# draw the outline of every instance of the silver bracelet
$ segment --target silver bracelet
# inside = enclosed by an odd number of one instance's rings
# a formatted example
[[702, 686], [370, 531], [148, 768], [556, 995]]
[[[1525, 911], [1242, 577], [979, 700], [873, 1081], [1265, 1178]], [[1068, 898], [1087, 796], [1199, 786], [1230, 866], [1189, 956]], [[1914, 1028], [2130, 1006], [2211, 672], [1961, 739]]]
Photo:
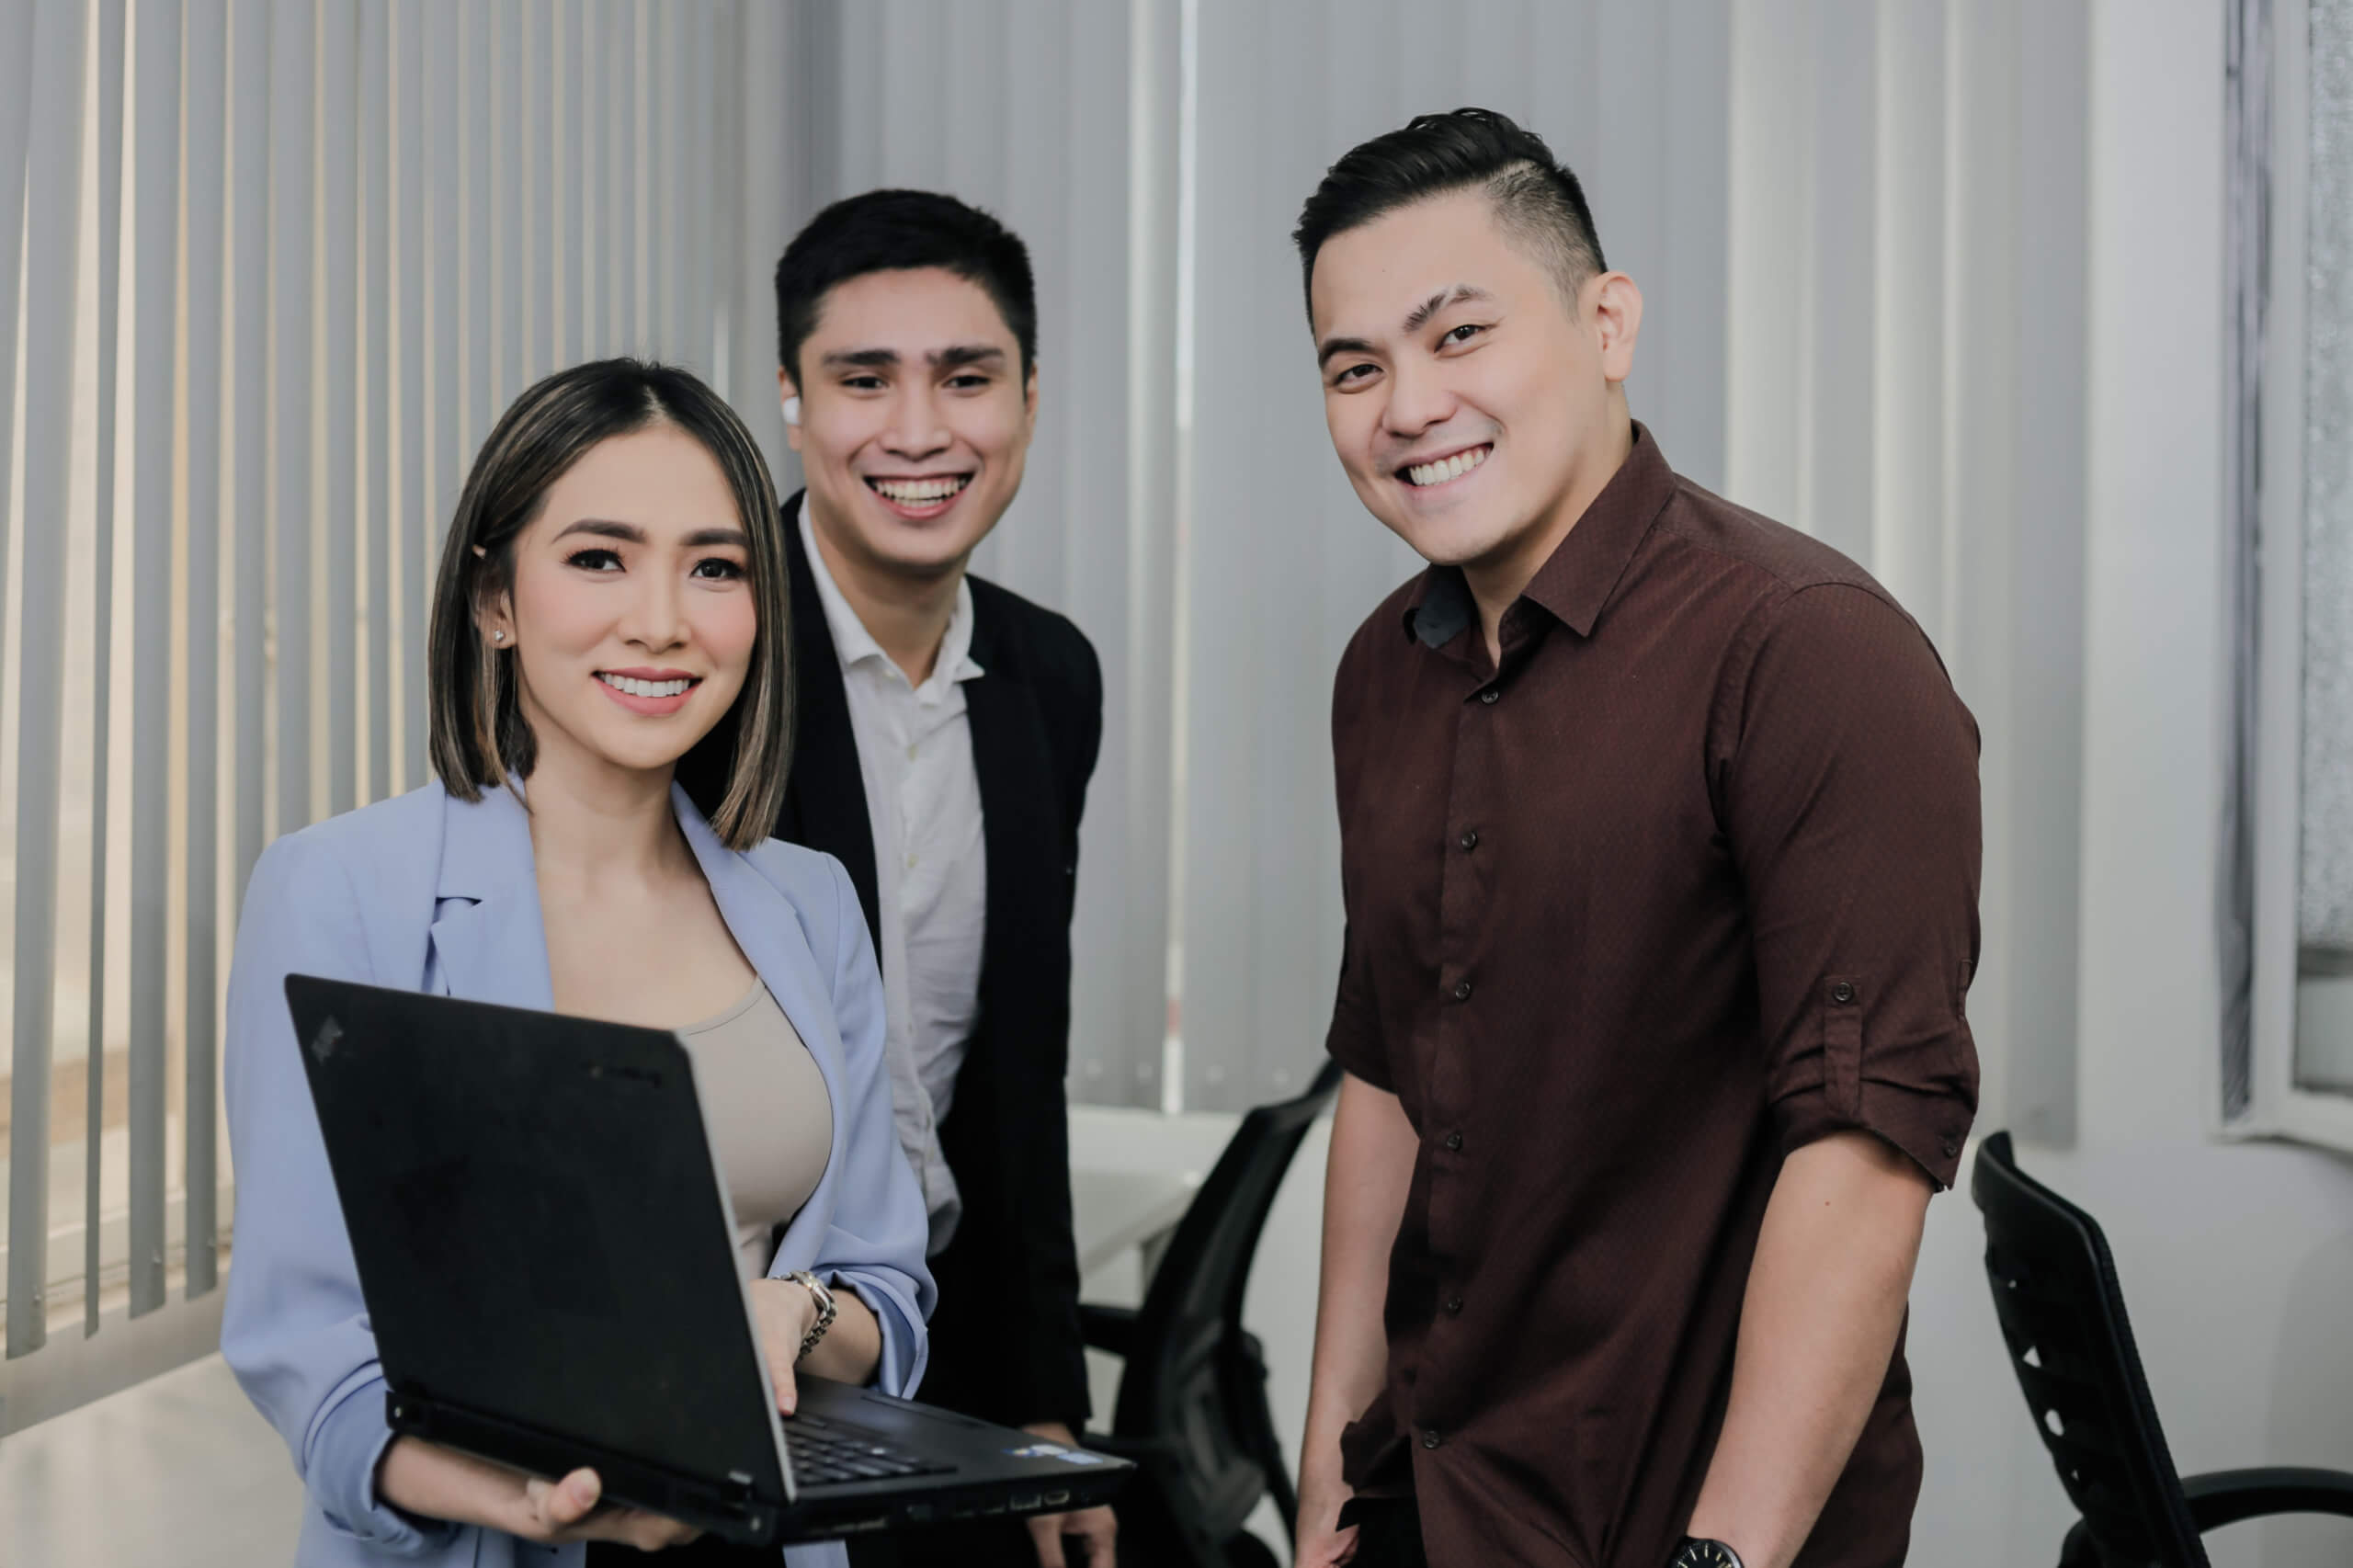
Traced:
[[817, 1312], [815, 1320], [801, 1340], [797, 1358], [805, 1358], [822, 1339], [836, 1319], [837, 1306], [833, 1293], [814, 1274], [805, 1270], [792, 1271], [782, 1278], [807, 1290], [815, 1302]]

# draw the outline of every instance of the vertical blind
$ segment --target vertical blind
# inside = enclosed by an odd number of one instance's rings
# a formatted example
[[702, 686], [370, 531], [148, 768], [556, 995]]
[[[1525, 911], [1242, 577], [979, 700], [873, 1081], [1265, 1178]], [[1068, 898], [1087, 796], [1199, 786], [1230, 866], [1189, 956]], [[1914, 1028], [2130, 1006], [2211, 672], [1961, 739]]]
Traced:
[[[1301, 201], [1340, 152], [1417, 112], [1481, 102], [1534, 125], [1585, 177], [1606, 251], [1648, 300], [1631, 403], [1680, 471], [1826, 538], [1881, 573], [1936, 638], [1986, 730], [1988, 978], [1974, 1008], [2019, 1123], [2064, 1126], [2073, 1064], [2040, 1052], [1999, 1065], [2000, 1040], [2067, 1038], [2072, 1017], [2082, 553], [2083, 11], [2016, 0], [1469, 0], [1447, 28], [1392, 0], [1260, 7], [1235, 0], [719, 0], [686, 6], [644, 0], [0, 0], [0, 864], [7, 871], [6, 1348], [23, 1357], [77, 1303], [85, 1333], [216, 1282], [227, 1179], [216, 1098], [219, 1003], [238, 892], [269, 837], [426, 780], [421, 650], [429, 571], [466, 462], [501, 408], [540, 373], [623, 350], [681, 361], [723, 389], [792, 486], [776, 410], [772, 266], [787, 237], [825, 200], [887, 182], [944, 188], [995, 210], [1029, 243], [1039, 277], [1041, 416], [1023, 492], [975, 567], [1078, 620], [1104, 659], [1108, 724], [1082, 842], [1073, 1041], [1073, 1096], [1100, 1103], [1235, 1108], [1294, 1088], [1320, 1046], [1341, 939], [1326, 716], [1333, 664], [1352, 629], [1417, 562], [1356, 503], [1329, 451], [1288, 235]], [[1181, 1007], [1182, 1083], [1163, 1080], [1172, 994]]]
[[1630, 402], [1679, 470], [1715, 485], [1723, 468], [1727, 0], [1472, 0], [1435, 27], [1426, 8], [1392, 0], [1336, 0], [1266, 8], [1245, 0], [1198, 0], [1189, 401], [1184, 484], [1191, 497], [1179, 615], [1184, 664], [1181, 850], [1183, 1104], [1236, 1108], [1297, 1090], [1322, 1048], [1340, 954], [1338, 846], [1328, 735], [1332, 675], [1345, 642], [1373, 608], [1421, 562], [1361, 506], [1329, 445], [1290, 234], [1302, 204], [1329, 165], [1357, 142], [1425, 113], [1472, 104], [1499, 109], [1535, 130], [1582, 177], [1607, 260], [1637, 278], [1647, 302]]
[[[1652, 301], [1635, 405], [1685, 470], [1712, 483], [1722, 472], [1728, 0], [1478, 0], [1443, 29], [1395, 3], [1259, 6], [1234, 0], [813, 0], [793, 9], [786, 212], [795, 223], [834, 198], [885, 184], [943, 188], [998, 213], [1031, 247], [1039, 288], [1041, 418], [1021, 494], [975, 561], [975, 569], [1076, 619], [1104, 659], [1108, 731], [1083, 829], [1074, 958], [1072, 1094], [1097, 1103], [1236, 1109], [1297, 1087], [1321, 1045], [1338, 953], [1337, 868], [1327, 727], [1331, 671], [1348, 632], [1416, 562], [1354, 499], [1331, 458], [1288, 237], [1301, 201], [1340, 152], [1417, 112], [1485, 102], [1536, 126], [1585, 173], [1610, 258], [1635, 272]], [[1162, 1082], [1164, 1035], [1181, 1035], [1182, 1081]], [[744, 383], [750, 417], [774, 392]]]
[[[973, 561], [973, 570], [1076, 620], [1102, 660], [1106, 728], [1083, 822], [1074, 935], [1071, 1083], [1074, 1095], [1097, 1103], [1160, 1106], [1166, 1025], [1174, 523], [1169, 425], [1176, 338], [1173, 316], [1178, 10], [1175, 0], [813, 0], [797, 9], [790, 97], [802, 102], [797, 176], [787, 202], [792, 227], [835, 199], [885, 185], [945, 190], [994, 212], [1028, 244], [1036, 278], [1040, 414], [1019, 495]], [[762, 387], [739, 404], [760, 428], [776, 424], [773, 341], [762, 347]], [[780, 482], [797, 483], [798, 464], [783, 464]]]
[[1733, 498], [1823, 538], [1878, 575], [1934, 640], [1982, 731], [1984, 955], [1968, 1001], [1984, 1071], [1981, 1122], [2058, 1145], [2074, 1138], [2085, 625], [2085, 443], [2088, 9], [2015, 0], [1739, 0], [1733, 9], [1727, 479]]
[[471, 454], [506, 403], [540, 374], [591, 356], [632, 351], [676, 361], [734, 391], [739, 370], [772, 362], [763, 275], [740, 278], [745, 224], [767, 213], [774, 233], [781, 147], [745, 139], [746, 106], [774, 97], [786, 58], [785, 27], [769, 6], [723, 0], [681, 8], [632, 0], [459, 6], [392, 0], [0, 0], [0, 824], [5, 824], [10, 1046], [6, 1055], [6, 1346], [10, 1358], [39, 1349], [74, 1298], [85, 1334], [217, 1285], [228, 1178], [217, 1103], [220, 1003], [238, 893], [267, 839], [426, 780], [421, 642], [433, 556]]

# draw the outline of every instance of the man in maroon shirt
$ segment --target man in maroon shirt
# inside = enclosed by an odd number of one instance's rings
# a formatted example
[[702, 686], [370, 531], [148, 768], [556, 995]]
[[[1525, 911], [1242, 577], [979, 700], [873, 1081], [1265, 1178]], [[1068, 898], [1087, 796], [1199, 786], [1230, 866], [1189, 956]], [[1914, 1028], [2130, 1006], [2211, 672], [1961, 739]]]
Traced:
[[1297, 233], [1333, 445], [1364, 506], [1431, 563], [1366, 620], [1340, 664], [1333, 718], [1347, 943], [1328, 1048], [1347, 1070], [1332, 1134], [1313, 1380], [1302, 1460], [1299, 1564], [1555, 1562], [1587, 1568], [1882, 1568], [1904, 1560], [1922, 1464], [1901, 1337], [1927, 1201], [1953, 1180], [1976, 1098], [1976, 1057], [1961, 1007], [1979, 949], [1977, 733], [1923, 632], [1863, 570], [1818, 543], [1679, 479], [1626, 404], [1643, 301], [1631, 279], [1606, 268], [1581, 189], [1535, 136], [1484, 110], [1424, 117], [1346, 155], [1306, 203]]

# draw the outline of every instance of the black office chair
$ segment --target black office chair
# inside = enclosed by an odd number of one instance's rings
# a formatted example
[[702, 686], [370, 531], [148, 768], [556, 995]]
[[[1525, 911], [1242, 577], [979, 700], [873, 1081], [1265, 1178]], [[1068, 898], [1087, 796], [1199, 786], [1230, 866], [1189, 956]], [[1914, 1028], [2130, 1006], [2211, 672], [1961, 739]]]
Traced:
[[1328, 1062], [1305, 1095], [1249, 1111], [1181, 1220], [1137, 1309], [1082, 1303], [1081, 1328], [1088, 1344], [1125, 1359], [1111, 1432], [1088, 1436], [1088, 1444], [1134, 1460], [1141, 1469], [1119, 1502], [1120, 1562], [1154, 1568], [1271, 1568], [1278, 1559], [1243, 1526], [1261, 1497], [1271, 1494], [1288, 1531], [1295, 1525], [1297, 1501], [1267, 1403], [1263, 1346], [1241, 1325], [1245, 1290], [1265, 1221], [1301, 1142], [1339, 1084], [1339, 1066]]
[[2068, 1494], [2083, 1515], [2061, 1547], [2060, 1568], [2209, 1568], [2200, 1533], [2245, 1519], [2295, 1512], [2353, 1517], [2353, 1474], [2312, 1469], [2256, 1468], [2180, 1477], [2175, 1469], [2139, 1358], [2109, 1248], [2092, 1217], [2018, 1171], [2007, 1131], [1987, 1138], [1974, 1162], [1970, 1191], [1987, 1225], [1986, 1268], [2004, 1336], [2022, 1391]]

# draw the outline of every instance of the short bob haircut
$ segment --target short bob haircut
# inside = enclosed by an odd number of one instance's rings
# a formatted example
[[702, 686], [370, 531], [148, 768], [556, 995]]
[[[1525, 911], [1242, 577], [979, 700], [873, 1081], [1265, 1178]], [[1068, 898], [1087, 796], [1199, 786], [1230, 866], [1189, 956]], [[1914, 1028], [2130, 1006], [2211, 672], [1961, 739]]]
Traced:
[[540, 515], [551, 487], [591, 449], [610, 438], [665, 424], [695, 438], [719, 464], [750, 542], [748, 579], [756, 605], [757, 631], [745, 683], [728, 712], [677, 763], [676, 778], [729, 848], [745, 851], [769, 835], [785, 795], [792, 744], [790, 600], [780, 517], [770, 475], [751, 435], [728, 404], [696, 377], [676, 368], [627, 358], [589, 362], [549, 376], [528, 390], [505, 412], [473, 462], [444, 544], [434, 596], [427, 649], [430, 758], [449, 793], [471, 802], [496, 786], [516, 789], [536, 766], [536, 741], [521, 710], [514, 649], [491, 650], [478, 619], [512, 585], [515, 539]]

